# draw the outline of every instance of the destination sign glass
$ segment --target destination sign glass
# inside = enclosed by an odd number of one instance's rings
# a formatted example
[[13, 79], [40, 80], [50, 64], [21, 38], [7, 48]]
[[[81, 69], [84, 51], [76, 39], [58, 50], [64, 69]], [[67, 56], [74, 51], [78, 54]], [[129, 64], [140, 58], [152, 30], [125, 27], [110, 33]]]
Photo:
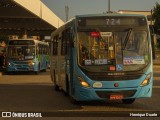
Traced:
[[139, 26], [147, 25], [147, 22], [145, 18], [143, 17], [92, 17], [88, 18], [83, 18], [78, 21], [78, 25], [81, 26], [121, 26], [119, 25], [123, 26], [128, 25], [126, 26], [130, 25]]
[[30, 40], [10, 40], [9, 45], [34, 45], [35, 44], [34, 41]]

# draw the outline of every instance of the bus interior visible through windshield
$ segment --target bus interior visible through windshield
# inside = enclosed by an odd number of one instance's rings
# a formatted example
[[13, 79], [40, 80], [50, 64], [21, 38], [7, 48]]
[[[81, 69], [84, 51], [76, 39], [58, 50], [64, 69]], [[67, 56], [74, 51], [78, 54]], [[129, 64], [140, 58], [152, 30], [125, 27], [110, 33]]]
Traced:
[[[118, 31], [117, 30], [113, 31], [107, 31], [109, 30], [104, 31], [96, 30], [84, 32], [85, 31], [80, 31], [78, 32], [79, 44], [79, 63], [83, 68], [88, 69], [92, 67], [92, 71], [100, 71], [98, 70], [104, 71], [113, 70], [120, 71], [118, 70], [125, 71], [132, 71], [139, 70], [145, 67], [149, 62], [149, 42], [147, 38], [148, 38], [147, 31], [143, 30], [139, 30], [128, 28], [130, 29]], [[109, 65], [118, 65], [123, 65], [123, 68], [119, 69], [118, 69], [111, 67], [106, 67]]]
[[8, 51], [8, 57], [14, 59], [20, 60], [24, 60], [33, 59], [35, 56], [35, 46], [9, 46]]

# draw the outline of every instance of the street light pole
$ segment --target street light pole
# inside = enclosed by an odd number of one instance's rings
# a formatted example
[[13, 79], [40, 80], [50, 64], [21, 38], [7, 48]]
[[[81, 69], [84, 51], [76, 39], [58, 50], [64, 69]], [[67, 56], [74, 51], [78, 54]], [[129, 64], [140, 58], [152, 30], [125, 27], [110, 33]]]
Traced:
[[110, 0], [108, 0], [108, 12], [110, 12]]
[[69, 12], [69, 8], [67, 4], [65, 7], [66, 20], [67, 22], [68, 20]]

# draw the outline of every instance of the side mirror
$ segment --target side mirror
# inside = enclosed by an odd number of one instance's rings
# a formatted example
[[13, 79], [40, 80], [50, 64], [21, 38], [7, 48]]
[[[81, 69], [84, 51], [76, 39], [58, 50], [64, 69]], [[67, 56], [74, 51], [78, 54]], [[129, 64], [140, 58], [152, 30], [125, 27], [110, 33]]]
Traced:
[[73, 33], [71, 31], [67, 34], [69, 35], [70, 45], [71, 48], [74, 48], [74, 40]]
[[151, 41], [152, 51], [152, 58], [155, 59], [155, 52], [154, 39], [154, 29], [152, 25], [151, 24], [149, 28], [150, 28]]
[[155, 58], [155, 51], [154, 38], [154, 34], [152, 34], [151, 36], [151, 40], [152, 52], [152, 56], [154, 60]]

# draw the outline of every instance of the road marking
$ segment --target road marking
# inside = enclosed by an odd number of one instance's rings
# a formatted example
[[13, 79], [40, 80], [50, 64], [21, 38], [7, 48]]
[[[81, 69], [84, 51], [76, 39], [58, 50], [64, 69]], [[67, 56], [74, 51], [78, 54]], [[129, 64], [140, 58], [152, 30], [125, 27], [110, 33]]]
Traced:
[[159, 77], [154, 77], [153, 80], [159, 81], [160, 79]]
[[0, 76], [4, 75], [2, 74], [4, 73], [0, 72]]
[[153, 86], [153, 88], [160, 88], [160, 86]]

